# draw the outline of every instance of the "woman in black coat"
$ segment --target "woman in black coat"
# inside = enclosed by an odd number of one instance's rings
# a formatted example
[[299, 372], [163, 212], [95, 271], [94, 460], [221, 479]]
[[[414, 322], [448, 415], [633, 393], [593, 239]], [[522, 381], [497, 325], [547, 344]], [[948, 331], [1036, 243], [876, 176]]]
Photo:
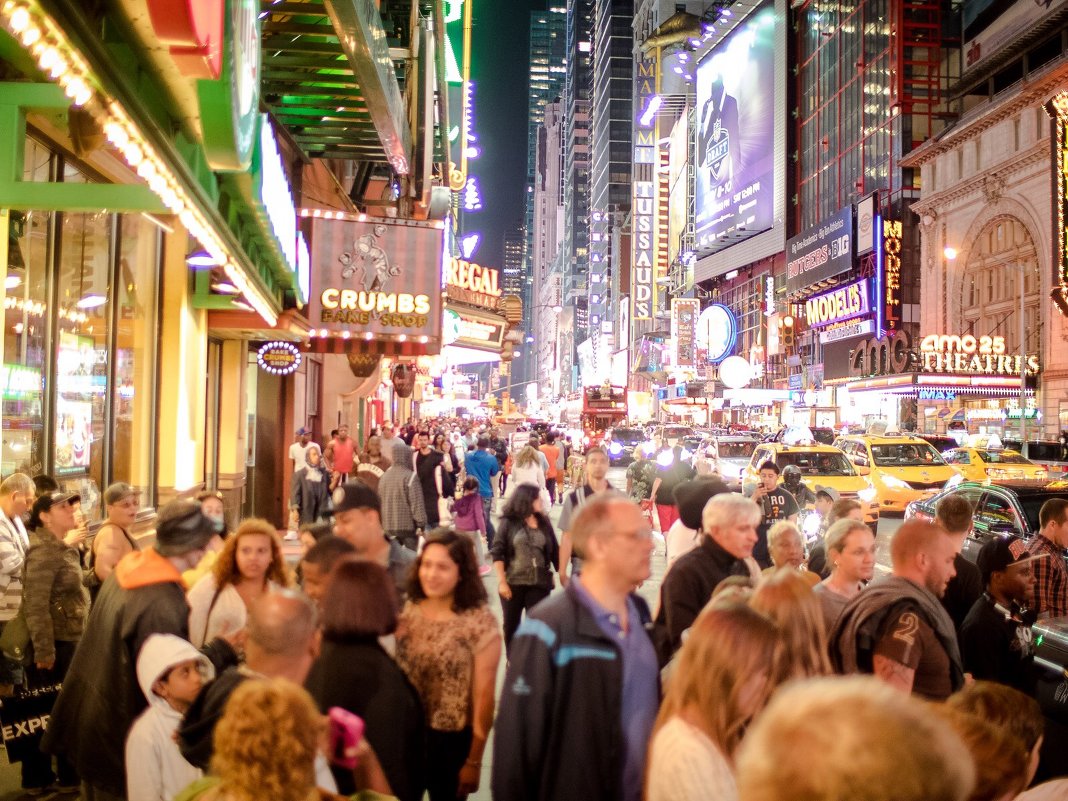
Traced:
[[[402, 801], [421, 801], [425, 788], [426, 737], [424, 712], [419, 696], [401, 669], [379, 643], [379, 638], [392, 634], [397, 627], [396, 594], [393, 581], [381, 565], [348, 557], [337, 563], [322, 602], [323, 620], [323, 641], [321, 653], [307, 678], [306, 687], [324, 713], [335, 705], [360, 716], [365, 724], [365, 736], [376, 754], [395, 796]], [[355, 792], [351, 771], [334, 769], [340, 794], [349, 795]]]
[[330, 472], [326, 470], [319, 446], [313, 443], [309, 445], [305, 457], [308, 466], [295, 472], [292, 479], [290, 506], [298, 512], [300, 525], [314, 524], [323, 518], [328, 510], [334, 483]]

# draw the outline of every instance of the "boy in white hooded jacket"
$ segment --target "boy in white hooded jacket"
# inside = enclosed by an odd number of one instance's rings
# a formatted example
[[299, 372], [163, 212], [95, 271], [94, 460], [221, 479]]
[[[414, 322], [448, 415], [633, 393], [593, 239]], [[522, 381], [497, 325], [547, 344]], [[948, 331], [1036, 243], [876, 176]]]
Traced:
[[137, 660], [137, 678], [150, 706], [134, 722], [127, 739], [125, 753], [128, 801], [171, 801], [177, 794], [202, 776], [202, 772], [183, 758], [175, 740], [175, 731], [205, 682], [213, 678], [214, 670], [210, 661], [189, 642], [172, 634], [154, 634], [145, 641]]

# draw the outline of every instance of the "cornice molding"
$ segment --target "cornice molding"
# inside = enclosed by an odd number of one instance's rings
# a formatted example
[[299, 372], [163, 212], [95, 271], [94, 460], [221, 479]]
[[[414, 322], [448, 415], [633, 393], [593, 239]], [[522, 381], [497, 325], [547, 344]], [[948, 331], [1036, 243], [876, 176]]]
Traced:
[[1006, 193], [1011, 185], [1007, 178], [1037, 164], [1050, 160], [1049, 139], [1038, 142], [1027, 150], [1021, 152], [992, 169], [980, 171], [969, 177], [957, 182], [954, 186], [935, 193], [912, 204], [910, 208], [919, 215], [934, 214], [953, 202], [981, 193], [988, 204], [995, 202]]

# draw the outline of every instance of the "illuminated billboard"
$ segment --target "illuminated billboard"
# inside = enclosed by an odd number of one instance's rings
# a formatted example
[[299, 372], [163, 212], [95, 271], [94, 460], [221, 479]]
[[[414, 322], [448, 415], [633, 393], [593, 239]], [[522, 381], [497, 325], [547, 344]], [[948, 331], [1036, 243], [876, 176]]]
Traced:
[[1031, 32], [1038, 26], [1050, 23], [1067, 0], [965, 0], [962, 10], [964, 69], [970, 70], [1000, 51], [1022, 36]]
[[313, 219], [311, 265], [312, 285], [307, 314], [312, 327], [320, 336], [361, 337], [365, 339], [413, 339], [422, 343], [440, 340], [442, 320], [442, 274], [445, 230], [439, 223], [364, 217], [360, 219]]
[[777, 97], [775, 73], [777, 25], [774, 4], [767, 3], [750, 14], [740, 25], [700, 62], [697, 72], [696, 173], [695, 233], [698, 251], [712, 254], [774, 227], [775, 221], [775, 192], [776, 110], [782, 99]]

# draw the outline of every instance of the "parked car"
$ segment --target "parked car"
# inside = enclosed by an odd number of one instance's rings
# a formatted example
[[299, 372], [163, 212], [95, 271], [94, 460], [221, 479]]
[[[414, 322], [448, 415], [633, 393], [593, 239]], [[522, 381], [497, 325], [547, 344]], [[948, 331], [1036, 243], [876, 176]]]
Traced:
[[943, 453], [948, 450], [958, 447], [960, 443], [955, 438], [945, 435], [937, 435], [919, 434], [918, 436], [925, 440], [935, 448], [939, 453]]
[[962, 482], [928, 498], [923, 498], [910, 503], [906, 509], [905, 517], [934, 520], [938, 504], [942, 499], [951, 495], [964, 496], [975, 508], [972, 531], [966, 540], [962, 553], [971, 561], [975, 561], [982, 545], [991, 537], [1008, 535], [1028, 540], [1040, 531], [1039, 512], [1043, 504], [1051, 498], [1068, 498], [1068, 481], [991, 480], [983, 483], [971, 481]]
[[862, 475], [869, 476], [878, 494], [881, 511], [903, 512], [910, 502], [939, 492], [953, 476], [959, 475], [924, 438], [912, 434], [894, 436], [848, 435], [836, 439], [834, 446], [842, 450]]
[[705, 445], [706, 456], [711, 463], [713, 473], [719, 475], [732, 491], [741, 491], [742, 477], [760, 441], [754, 437], [730, 435], [712, 436]]
[[1041, 480], [1049, 478], [1047, 470], [1027, 459], [1014, 450], [992, 448], [963, 447], [947, 450], [941, 454], [946, 462], [960, 471], [964, 479], [972, 481], [981, 482], [989, 478]]

